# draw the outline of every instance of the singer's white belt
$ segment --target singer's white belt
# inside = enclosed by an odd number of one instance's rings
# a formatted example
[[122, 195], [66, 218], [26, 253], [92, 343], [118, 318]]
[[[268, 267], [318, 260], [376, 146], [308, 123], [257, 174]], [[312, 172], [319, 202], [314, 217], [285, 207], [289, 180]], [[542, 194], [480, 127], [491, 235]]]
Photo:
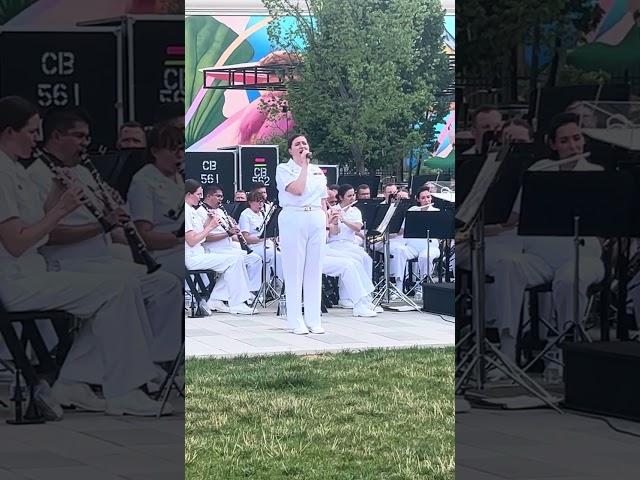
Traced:
[[322, 207], [318, 206], [286, 206], [282, 208], [285, 209], [295, 211], [316, 211], [321, 210]]

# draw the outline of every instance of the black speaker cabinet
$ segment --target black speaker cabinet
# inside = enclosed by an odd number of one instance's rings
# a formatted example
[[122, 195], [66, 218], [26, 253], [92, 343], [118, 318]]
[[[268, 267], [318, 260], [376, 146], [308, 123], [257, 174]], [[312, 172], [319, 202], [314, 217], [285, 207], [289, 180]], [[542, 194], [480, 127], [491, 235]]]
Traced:
[[445, 315], [454, 316], [455, 288], [455, 282], [449, 283], [423, 283], [423, 311]]
[[640, 370], [640, 342], [595, 342], [593, 343], [567, 343], [564, 347], [565, 375], [565, 406], [578, 410], [640, 421], [640, 384], [637, 380], [637, 375]]

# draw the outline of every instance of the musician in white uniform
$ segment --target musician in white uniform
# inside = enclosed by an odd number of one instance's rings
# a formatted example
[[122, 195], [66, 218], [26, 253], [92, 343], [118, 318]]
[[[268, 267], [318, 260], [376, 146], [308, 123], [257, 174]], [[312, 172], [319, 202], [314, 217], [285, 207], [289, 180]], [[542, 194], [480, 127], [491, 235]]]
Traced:
[[149, 163], [139, 170], [133, 177], [128, 193], [127, 199], [133, 220], [144, 241], [164, 270], [174, 274], [180, 281], [184, 281], [185, 274], [184, 265], [184, 227], [184, 181], [179, 172], [184, 162], [184, 134], [182, 129], [169, 125], [155, 126], [149, 135], [147, 153]]
[[462, 153], [462, 155], [472, 155], [482, 153], [483, 142], [485, 134], [489, 132], [494, 132], [500, 129], [502, 125], [502, 115], [496, 106], [492, 105], [482, 105], [475, 110], [472, 123], [472, 132], [474, 139], [474, 145]]
[[[235, 222], [226, 212], [221, 204], [224, 194], [220, 186], [213, 183], [203, 188], [204, 192], [203, 205], [197, 210], [205, 221], [207, 216], [211, 212], [220, 219], [221, 224], [210, 232], [203, 244], [206, 253], [214, 253], [222, 255], [236, 255], [242, 257], [247, 271], [249, 290], [256, 293], [260, 288], [262, 281], [262, 258], [259, 253], [253, 251], [249, 253], [242, 249], [239, 242], [241, 233]], [[233, 283], [227, 284], [224, 278], [218, 280], [229, 289], [234, 288]]]
[[[85, 205], [66, 216], [51, 233], [48, 244], [40, 249], [46, 259], [50, 271], [67, 271], [105, 274], [125, 277], [133, 283], [137, 278], [138, 288], [134, 291], [140, 296], [137, 314], [145, 324], [153, 359], [157, 363], [172, 361], [178, 353], [182, 331], [182, 289], [179, 280], [168, 272], [156, 271], [148, 275], [147, 267], [113, 257], [110, 250], [111, 238], [89, 209]], [[109, 208], [96, 192], [100, 191], [98, 184], [88, 169], [79, 163], [89, 144], [89, 120], [81, 111], [72, 109], [49, 111], [43, 121], [44, 142], [43, 153], [59, 166], [67, 168], [70, 178], [78, 181], [83, 188], [84, 194], [98, 212], [109, 212]], [[26, 169], [37, 187], [43, 204], [53, 187], [54, 179], [51, 169], [38, 159]], [[128, 221], [128, 216], [121, 207], [109, 215], [109, 225], [122, 233], [121, 222]], [[163, 379], [162, 373], [159, 369], [159, 382]], [[109, 194], [110, 187], [103, 185]]]
[[[237, 314], [251, 315], [254, 311], [244, 303], [251, 298], [248, 285], [248, 278], [242, 255], [228, 255], [216, 253], [206, 252], [203, 244], [214, 229], [219, 226], [221, 221], [219, 217], [213, 213], [203, 216], [196, 209], [202, 199], [203, 193], [201, 184], [191, 178], [185, 181], [185, 233], [184, 260], [187, 270], [205, 270], [209, 269], [221, 274], [213, 290], [207, 306], [212, 310]], [[228, 300], [228, 307], [222, 302]], [[226, 288], [230, 285], [234, 288]]]
[[[156, 375], [142, 325], [138, 317], [132, 314], [136, 309], [135, 283], [111, 276], [62, 272], [47, 272], [45, 261], [36, 249], [47, 242], [49, 234], [64, 217], [81, 205], [82, 194], [78, 186], [62, 192], [57, 181], [45, 213], [35, 186], [18, 159], [30, 158], [40, 124], [40, 118], [35, 107], [21, 97], [4, 97], [0, 103], [0, 298], [4, 307], [9, 311], [48, 310], [65, 310], [81, 319], [81, 326], [58, 377], [58, 392], [75, 399], [95, 396], [87, 384], [101, 384], [105, 398], [103, 410], [108, 414], [155, 415], [160, 405], [148, 397], [139, 389]], [[63, 412], [50, 396], [39, 401], [49, 419], [61, 418]]]
[[[500, 331], [502, 351], [510, 358], [515, 359], [515, 339], [525, 288], [551, 281], [553, 302], [558, 318], [558, 327], [562, 332], [573, 318], [573, 288], [574, 256], [573, 239], [569, 237], [522, 237], [522, 253], [499, 258], [495, 265], [495, 283], [487, 289], [487, 301], [495, 304], [497, 325]], [[529, 170], [560, 171], [599, 171], [603, 168], [579, 156], [584, 153], [585, 141], [578, 123], [579, 119], [575, 114], [561, 113], [552, 119], [549, 130], [548, 142], [556, 158], [542, 160], [534, 164]], [[584, 313], [587, 301], [586, 293], [589, 286], [601, 280], [604, 274], [604, 269], [601, 259], [601, 247], [598, 239], [586, 237], [581, 247], [580, 258], [579, 312]], [[514, 206], [514, 215], [520, 212], [521, 192]], [[576, 156], [576, 161], [565, 163], [558, 162]]]
[[372, 272], [373, 262], [370, 256], [356, 242], [356, 235], [362, 228], [363, 224], [362, 215], [359, 209], [352, 206], [355, 200], [355, 194], [354, 189], [350, 184], [340, 185], [337, 193], [337, 197], [338, 204], [329, 210], [339, 213], [332, 228], [329, 233], [328, 240], [328, 249], [332, 250], [336, 255], [342, 255], [351, 258], [360, 262], [365, 272]]
[[[406, 238], [405, 243], [410, 249], [411, 258], [418, 258], [418, 266], [421, 278], [431, 275], [433, 268], [432, 268], [434, 260], [440, 256], [439, 244], [437, 239], [433, 238], [428, 240], [425, 238]], [[419, 206], [411, 206], [408, 211], [438, 211], [440, 210], [432, 205], [432, 198], [429, 187], [423, 187], [419, 190], [418, 197]], [[404, 221], [401, 229], [404, 229]]]
[[[269, 212], [273, 212], [273, 210], [264, 211], [263, 207], [265, 203], [264, 197], [259, 190], [254, 190], [249, 193], [248, 200], [248, 208], [244, 209], [240, 216], [238, 226], [246, 240], [253, 250], [254, 253], [259, 255], [268, 265], [267, 271], [268, 279], [270, 279], [274, 273], [281, 279], [283, 278], [282, 267], [282, 259], [279, 252], [275, 248], [272, 240], [259, 238], [264, 230]], [[277, 256], [275, 263], [276, 272], [272, 272], [274, 265], [274, 256]]]
[[[295, 134], [288, 140], [288, 150], [291, 158], [288, 162], [279, 164], [276, 171], [276, 181], [282, 210], [278, 218], [283, 264], [287, 309], [287, 325], [295, 334], [324, 333], [321, 323], [321, 297], [323, 253], [326, 240], [326, 177], [319, 167], [310, 163], [311, 155], [305, 135]], [[305, 311], [302, 316], [302, 298], [303, 290]]]

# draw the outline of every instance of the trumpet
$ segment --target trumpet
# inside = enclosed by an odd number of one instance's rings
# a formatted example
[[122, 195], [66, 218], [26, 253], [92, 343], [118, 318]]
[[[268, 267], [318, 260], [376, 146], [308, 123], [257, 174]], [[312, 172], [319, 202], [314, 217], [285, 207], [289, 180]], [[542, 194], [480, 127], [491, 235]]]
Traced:
[[[131, 251], [134, 262], [139, 264], [146, 265], [148, 274], [153, 273], [161, 267], [161, 264], [157, 263], [149, 251], [146, 244], [137, 230], [131, 219], [129, 219], [121, 224], [122, 225], [127, 243]], [[91, 174], [98, 187], [98, 192], [93, 192], [98, 195], [107, 209], [113, 212], [125, 205], [125, 202], [118, 191], [108, 186], [86, 153], [81, 156], [81, 163]]]

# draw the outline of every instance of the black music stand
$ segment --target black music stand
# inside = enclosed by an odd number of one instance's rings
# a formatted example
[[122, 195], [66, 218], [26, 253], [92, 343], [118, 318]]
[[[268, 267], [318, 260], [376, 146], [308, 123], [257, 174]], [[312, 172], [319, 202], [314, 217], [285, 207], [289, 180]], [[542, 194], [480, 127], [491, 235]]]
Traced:
[[412, 177], [411, 182], [410, 192], [412, 196], [416, 196], [421, 187], [426, 183], [430, 182], [447, 181], [447, 182], [451, 181], [451, 174], [427, 174], [423, 175], [417, 175]]
[[[458, 232], [462, 235], [468, 235], [471, 248], [471, 271], [473, 295], [472, 300], [472, 323], [473, 329], [456, 343], [457, 348], [466, 343], [469, 338], [475, 337], [473, 347], [461, 358], [456, 367], [456, 375], [458, 379], [455, 386], [455, 392], [459, 391], [471, 373], [475, 370], [476, 387], [483, 391], [485, 384], [485, 365], [489, 365], [501, 371], [529, 392], [555, 410], [560, 412], [550, 394], [529, 377], [485, 337], [485, 304], [484, 227], [484, 206], [491, 187], [500, 176], [502, 169], [505, 165], [504, 159], [508, 156], [509, 150], [505, 146], [495, 158], [488, 164], [488, 157], [482, 161], [484, 170], [475, 177], [476, 181], [463, 192], [463, 200], [456, 212], [456, 223], [460, 225]], [[476, 163], [464, 162], [465, 169], [477, 168]]]
[[[574, 245], [574, 270], [573, 317], [564, 330], [556, 332], [558, 336], [554, 342], [550, 342], [545, 348], [532, 362], [536, 361], [546, 355], [549, 350], [560, 343], [574, 327], [583, 340], [591, 341], [583, 327], [579, 310], [579, 262], [580, 254], [579, 247], [583, 242], [580, 237], [591, 236], [610, 238], [633, 235], [638, 228], [633, 219], [633, 194], [634, 186], [633, 177], [621, 172], [527, 172], [524, 177], [521, 212], [518, 233], [522, 235], [551, 236], [572, 236]], [[598, 202], [593, 201], [595, 191], [598, 195]], [[619, 292], [620, 295], [626, 296], [626, 292]], [[604, 185], [613, 187], [605, 189]], [[545, 195], [539, 195], [543, 190]]]
[[[449, 210], [443, 211], [407, 211], [405, 220], [404, 235], [405, 238], [418, 238], [430, 240], [431, 238], [440, 239], [447, 239], [454, 238], [455, 232], [455, 225], [453, 212]], [[449, 250], [446, 254], [442, 252], [439, 260], [441, 263], [444, 255], [447, 270], [446, 281], [450, 280], [448, 268], [450, 257]], [[426, 282], [431, 282], [431, 272], [429, 271], [424, 278]], [[442, 277], [440, 275], [439, 280], [441, 284]], [[429, 243], [426, 248], [429, 250]]]
[[[271, 303], [278, 300], [283, 293], [283, 291], [279, 294], [274, 286], [277, 279], [277, 246], [274, 239], [278, 236], [278, 218], [279, 214], [282, 209], [274, 202], [266, 213], [269, 218], [267, 224], [263, 226], [262, 231], [258, 238], [263, 240], [263, 282], [257, 294], [253, 307], [254, 313], [259, 301], [261, 294], [263, 295], [263, 308], [265, 308]], [[268, 279], [266, 257], [266, 239], [274, 237], [273, 275], [270, 280]], [[271, 294], [272, 300], [268, 302], [267, 299], [268, 294]]]

